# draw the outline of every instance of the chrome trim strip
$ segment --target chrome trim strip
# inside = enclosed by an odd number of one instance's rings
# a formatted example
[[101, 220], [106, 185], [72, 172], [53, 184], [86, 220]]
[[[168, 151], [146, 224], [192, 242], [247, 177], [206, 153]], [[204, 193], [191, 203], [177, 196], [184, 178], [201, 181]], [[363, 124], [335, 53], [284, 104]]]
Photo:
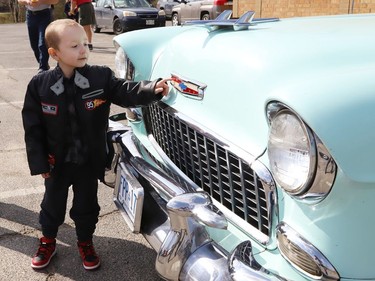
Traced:
[[252, 245], [250, 241], [244, 241], [237, 246], [232, 252], [228, 260], [227, 265], [233, 281], [252, 280], [265, 281], [274, 280], [280, 280], [285, 281], [288, 280], [275, 274], [266, 269], [259, 264], [254, 257], [252, 249]]

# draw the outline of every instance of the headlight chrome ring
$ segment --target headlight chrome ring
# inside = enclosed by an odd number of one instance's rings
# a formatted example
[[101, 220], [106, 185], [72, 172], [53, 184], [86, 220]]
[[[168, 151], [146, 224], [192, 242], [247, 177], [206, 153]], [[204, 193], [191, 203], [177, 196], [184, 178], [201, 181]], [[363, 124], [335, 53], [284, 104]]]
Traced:
[[313, 204], [323, 200], [329, 193], [334, 183], [337, 171], [337, 166], [327, 147], [323, 143], [320, 139], [295, 111], [280, 102], [274, 101], [267, 105], [266, 112], [270, 128], [268, 146], [268, 156], [270, 165], [270, 169], [275, 180], [281, 188], [291, 195], [306, 203]]

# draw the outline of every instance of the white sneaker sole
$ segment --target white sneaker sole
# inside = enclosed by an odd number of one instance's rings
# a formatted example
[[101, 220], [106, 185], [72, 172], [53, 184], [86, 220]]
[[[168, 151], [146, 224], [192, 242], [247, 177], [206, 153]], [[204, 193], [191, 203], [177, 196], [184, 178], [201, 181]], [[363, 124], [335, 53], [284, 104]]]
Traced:
[[87, 270], [93, 270], [97, 268], [101, 265], [100, 260], [99, 263], [94, 266], [87, 266], [83, 264], [83, 267]]

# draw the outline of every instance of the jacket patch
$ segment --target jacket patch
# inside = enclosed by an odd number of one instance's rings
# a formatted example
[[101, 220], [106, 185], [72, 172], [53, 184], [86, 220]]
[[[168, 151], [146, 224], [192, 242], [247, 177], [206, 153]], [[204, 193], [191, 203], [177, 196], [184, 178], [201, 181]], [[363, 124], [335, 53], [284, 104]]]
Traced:
[[57, 115], [58, 109], [58, 105], [54, 105], [43, 103], [41, 103], [42, 107], [42, 110], [44, 114], [55, 115]]
[[82, 89], [86, 89], [90, 87], [90, 85], [88, 79], [82, 75], [77, 71], [75, 71], [75, 75], [74, 80], [75, 84]]
[[65, 88], [64, 89], [63, 81], [63, 77], [61, 77], [55, 84], [50, 87], [51, 90], [58, 96], [63, 93]]
[[93, 110], [101, 105], [106, 102], [106, 100], [100, 99], [96, 99], [88, 101], [85, 104], [85, 108], [88, 110]]

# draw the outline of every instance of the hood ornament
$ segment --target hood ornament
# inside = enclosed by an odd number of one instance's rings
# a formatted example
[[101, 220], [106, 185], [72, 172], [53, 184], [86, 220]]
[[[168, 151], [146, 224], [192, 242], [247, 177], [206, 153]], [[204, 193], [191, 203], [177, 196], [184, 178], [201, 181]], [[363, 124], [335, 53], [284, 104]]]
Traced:
[[202, 100], [204, 96], [204, 92], [207, 85], [204, 84], [199, 82], [188, 79], [174, 73], [171, 74], [171, 79], [170, 83], [174, 88], [185, 96], [191, 98], [199, 100]]

